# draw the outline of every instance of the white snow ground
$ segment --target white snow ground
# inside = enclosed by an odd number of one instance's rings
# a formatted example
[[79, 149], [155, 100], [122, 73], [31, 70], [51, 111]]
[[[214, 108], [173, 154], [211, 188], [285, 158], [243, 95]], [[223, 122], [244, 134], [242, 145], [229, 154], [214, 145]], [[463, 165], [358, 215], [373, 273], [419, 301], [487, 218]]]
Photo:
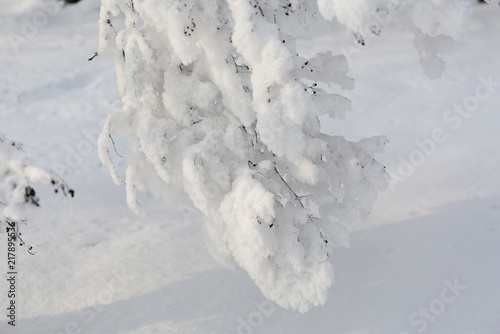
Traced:
[[[268, 304], [244, 271], [230, 271], [217, 264], [206, 251], [199, 216], [188, 210], [175, 211], [146, 194], [140, 202], [150, 210], [146, 219], [136, 217], [126, 209], [124, 189], [113, 185], [107, 170], [98, 162], [95, 139], [105, 114], [120, 108], [111, 58], [105, 55], [87, 62], [97, 48], [98, 1], [90, 0], [65, 8], [44, 21], [36, 0], [0, 0], [0, 74], [0, 130], [13, 140], [24, 142], [24, 149], [38, 164], [63, 170], [63, 177], [76, 191], [75, 199], [65, 199], [42, 188], [42, 206], [29, 212], [23, 236], [38, 251], [34, 257], [18, 248], [17, 317], [15, 329], [7, 324], [7, 281], [0, 280], [0, 333], [59, 334], [63, 333], [104, 334], [189, 333], [392, 334], [500, 334], [500, 113], [500, 90], [498, 86], [456, 130], [442, 118], [448, 109], [474, 95], [481, 76], [500, 83], [500, 8], [476, 5], [466, 35], [446, 54], [447, 68], [442, 79], [431, 81], [423, 76], [410, 34], [398, 31], [397, 16], [380, 37], [350, 59], [357, 87], [350, 95], [354, 106], [346, 122], [324, 122], [325, 131], [340, 133], [353, 140], [376, 134], [386, 134], [391, 142], [386, 153], [378, 156], [392, 173], [397, 173], [400, 157], [408, 159], [418, 147], [414, 142], [430, 138], [433, 130], [440, 127], [447, 137], [404, 182], [394, 183], [393, 189], [381, 194], [370, 221], [352, 224], [351, 249], [338, 251], [334, 259], [336, 280], [326, 305], [303, 315]], [[338, 49], [339, 41], [352, 42], [348, 37], [322, 29], [313, 41], [301, 41], [304, 50]], [[21, 35], [26, 24], [35, 22], [39, 25], [15, 51], [8, 40], [11, 33]], [[6, 277], [6, 235], [0, 234], [0, 275]], [[458, 284], [454, 291], [448, 286]]]

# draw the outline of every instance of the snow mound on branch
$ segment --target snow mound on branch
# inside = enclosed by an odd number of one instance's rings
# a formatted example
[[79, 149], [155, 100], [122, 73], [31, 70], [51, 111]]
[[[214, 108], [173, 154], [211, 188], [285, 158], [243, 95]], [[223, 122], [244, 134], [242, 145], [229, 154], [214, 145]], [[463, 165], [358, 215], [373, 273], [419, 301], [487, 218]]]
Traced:
[[450, 44], [448, 40], [459, 39], [465, 29], [465, 23], [470, 16], [471, 6], [469, 0], [425, 0], [419, 1], [397, 0], [318, 0], [319, 12], [328, 20], [336, 20], [346, 26], [354, 35], [358, 43], [365, 45], [367, 38], [380, 35], [385, 25], [389, 24], [394, 16], [400, 16], [405, 21], [410, 23], [408, 28], [416, 34], [415, 46], [420, 56], [420, 61], [425, 75], [432, 79], [439, 78], [444, 71], [445, 63], [441, 56]]
[[52, 172], [43, 168], [34, 165], [26, 155], [22, 149], [22, 145], [6, 138], [7, 137], [0, 132], [0, 224], [7, 219], [18, 221], [24, 220], [23, 211], [25, 206], [31, 204], [39, 206], [39, 199], [36, 195], [35, 189], [32, 186], [36, 183], [50, 184], [58, 191], [60, 190], [64, 195], [69, 194], [73, 195], [73, 190], [69, 189], [59, 176]]
[[[282, 306], [303, 312], [326, 302], [328, 289], [334, 281], [331, 260], [335, 247], [350, 245], [345, 224], [368, 216], [379, 191], [386, 188], [389, 178], [385, 168], [372, 157], [382, 150], [388, 141], [383, 137], [369, 138], [356, 142], [320, 133], [319, 115], [342, 119], [350, 107], [349, 99], [333, 92], [332, 87], [352, 90], [355, 81], [346, 74], [349, 70], [346, 57], [323, 53], [307, 59], [299, 55], [295, 47], [295, 34], [319, 19], [318, 8], [326, 18], [336, 18], [358, 34], [373, 9], [388, 12], [395, 3], [384, 1], [319, 1], [318, 6], [308, 1], [279, 0], [266, 2], [253, 0], [203, 1], [199, 0], [159, 1], [102, 0], [100, 25], [100, 52], [111, 50], [114, 54], [119, 89], [124, 106], [121, 112], [109, 115], [99, 142], [99, 158], [109, 168], [116, 184], [125, 183], [129, 208], [140, 215], [144, 211], [137, 198], [137, 191], [149, 190], [171, 203], [192, 204], [204, 214], [213, 256], [227, 264], [237, 264], [246, 270], [265, 296]], [[128, 166], [124, 172], [116, 170], [112, 155], [113, 135], [119, 135], [129, 140], [126, 155]], [[401, 4], [420, 13], [444, 4], [439, 1], [426, 1], [426, 5], [416, 7], [407, 1]], [[429, 21], [417, 27], [427, 35], [431, 32]], [[126, 25], [119, 30], [117, 17], [123, 17]], [[441, 27], [454, 37], [453, 25]]]

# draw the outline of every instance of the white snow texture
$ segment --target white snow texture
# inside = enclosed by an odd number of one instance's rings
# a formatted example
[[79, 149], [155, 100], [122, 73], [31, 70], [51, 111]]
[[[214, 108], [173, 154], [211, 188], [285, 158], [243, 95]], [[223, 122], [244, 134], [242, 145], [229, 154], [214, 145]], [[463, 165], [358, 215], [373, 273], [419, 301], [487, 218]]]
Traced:
[[[354, 81], [346, 75], [349, 69], [345, 57], [324, 53], [309, 59], [301, 57], [295, 48], [294, 35], [318, 20], [335, 18], [356, 34], [362, 33], [371, 12], [407, 10], [422, 38], [420, 45], [429, 45], [425, 41], [441, 35], [458, 36], [467, 8], [450, 1], [433, 0], [413, 2], [354, 0], [321, 0], [317, 3], [297, 0], [230, 0], [224, 1], [176, 0], [102, 0], [100, 25], [100, 53], [108, 49], [114, 52], [119, 91], [124, 105], [123, 111], [109, 115], [99, 142], [99, 157], [110, 170], [116, 184], [126, 184], [127, 202], [132, 211], [140, 214], [143, 209], [137, 201], [137, 191], [148, 190], [172, 203], [191, 203], [204, 214], [214, 257], [230, 266], [235, 262], [246, 270], [265, 296], [283, 307], [305, 312], [326, 302], [328, 289], [334, 280], [330, 258], [335, 247], [349, 245], [345, 224], [368, 215], [379, 191], [387, 186], [389, 177], [384, 167], [372, 157], [383, 149], [387, 139], [378, 137], [351, 142], [340, 136], [331, 136], [320, 133], [319, 115], [342, 119], [351, 104], [345, 97], [333, 93], [333, 88], [352, 89]], [[123, 179], [112, 161], [113, 137], [117, 134], [129, 140], [126, 155], [128, 165]], [[119, 24], [120, 17], [125, 17], [125, 25]]]
[[[19, 222], [24, 219], [23, 213], [25, 206], [30, 204], [39, 205], [39, 200], [33, 187], [37, 183], [51, 184], [55, 188], [66, 194], [69, 189], [62, 179], [55, 173], [35, 165], [27, 156], [22, 149], [22, 144], [10, 140], [0, 133], [0, 224], [9, 219]], [[4, 228], [0, 225], [2, 232]]]

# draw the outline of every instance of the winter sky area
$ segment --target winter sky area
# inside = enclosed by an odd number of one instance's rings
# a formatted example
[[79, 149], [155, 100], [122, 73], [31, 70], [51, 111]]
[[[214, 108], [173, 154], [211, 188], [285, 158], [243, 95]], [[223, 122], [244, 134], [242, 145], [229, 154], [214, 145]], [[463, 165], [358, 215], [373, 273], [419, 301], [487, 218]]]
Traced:
[[[56, 171], [75, 192], [74, 199], [55, 194], [51, 188], [39, 185], [40, 207], [29, 207], [21, 234], [37, 253], [33, 255], [17, 247], [16, 326], [8, 325], [7, 236], [0, 232], [0, 334], [422, 334], [500, 334], [500, 8], [494, 0], [490, 5], [475, 3], [462, 39], [453, 42], [442, 56], [447, 66], [440, 79], [430, 80], [423, 72], [412, 34], [399, 28], [401, 19], [395, 14], [379, 36], [371, 38], [361, 49], [337, 22], [314, 27], [313, 36], [297, 40], [297, 46], [303, 55], [311, 57], [318, 52], [342, 53], [349, 47], [349, 75], [356, 79], [355, 88], [345, 94], [352, 102], [352, 110], [341, 120], [322, 119], [322, 132], [355, 140], [382, 134], [391, 142], [376, 157], [393, 177], [388, 190], [380, 193], [369, 219], [350, 223], [350, 248], [338, 248], [333, 256], [335, 280], [325, 305], [303, 313], [283, 308], [266, 299], [244, 269], [227, 270], [209, 254], [201, 214], [190, 207], [174, 209], [145, 191], [138, 200], [147, 209], [145, 217], [137, 216], [127, 208], [124, 186], [116, 186], [98, 157], [97, 140], [108, 113], [120, 111], [122, 104], [117, 88], [115, 68], [111, 54], [101, 54], [89, 61], [99, 47], [99, 0], [87, 0], [52, 11], [23, 40], [12, 43], [11, 34], [26, 35], [26, 26], [43, 10], [42, 0], [0, 0], [0, 133], [23, 145], [23, 150], [38, 165]], [[126, 141], [116, 136], [116, 152], [124, 152]], [[127, 162], [115, 156], [116, 165], [124, 170]]]

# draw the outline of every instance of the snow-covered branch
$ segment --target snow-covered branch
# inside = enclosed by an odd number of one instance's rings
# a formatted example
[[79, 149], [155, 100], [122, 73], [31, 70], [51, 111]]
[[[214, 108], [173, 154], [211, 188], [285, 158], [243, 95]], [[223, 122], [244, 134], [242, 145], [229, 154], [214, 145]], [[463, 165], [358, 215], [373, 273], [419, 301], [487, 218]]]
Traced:
[[[372, 157], [383, 149], [387, 139], [377, 137], [351, 142], [339, 136], [321, 134], [318, 117], [322, 115], [342, 119], [351, 102], [342, 95], [334, 94], [331, 88], [352, 89], [355, 81], [347, 75], [349, 68], [346, 58], [329, 52], [304, 59], [295, 48], [295, 36], [323, 16], [341, 21], [357, 36], [362, 36], [369, 11], [387, 11], [396, 4], [414, 15], [417, 29], [429, 36], [443, 32], [455, 38], [455, 26], [448, 25], [429, 30], [433, 23], [444, 19], [433, 15], [424, 24], [420, 16], [439, 5], [450, 15], [463, 9], [452, 10], [442, 1], [422, 1], [425, 5], [413, 4], [409, 1], [325, 0], [316, 2], [296, 0], [249, 0], [206, 1], [196, 0], [158, 1], [103, 0], [101, 9], [99, 54], [107, 49], [114, 53], [118, 84], [124, 107], [121, 112], [109, 115], [99, 142], [100, 160], [109, 167], [116, 184], [125, 183], [129, 208], [140, 215], [143, 209], [137, 202], [137, 191], [148, 190], [172, 203], [191, 203], [204, 214], [214, 256], [225, 263], [235, 262], [246, 270], [265, 296], [283, 306], [305, 312], [311, 307], [324, 304], [333, 278], [330, 260], [334, 247], [349, 245], [345, 224], [368, 215], [379, 191], [386, 187], [389, 179], [384, 167]], [[121, 178], [112, 160], [112, 132], [129, 140], [126, 156], [129, 165]], [[116, 31], [114, 22], [120, 16], [124, 17], [125, 27]]]
[[53, 172], [37, 166], [33, 164], [22, 149], [21, 144], [10, 140], [0, 133], [0, 223], [10, 219], [19, 222], [24, 219], [23, 212], [26, 205], [31, 205], [40, 206], [40, 200], [35, 191], [35, 183], [41, 183], [50, 184], [56, 193], [60, 191], [66, 196], [74, 197], [74, 191], [68, 188], [67, 184], [56, 174]]

